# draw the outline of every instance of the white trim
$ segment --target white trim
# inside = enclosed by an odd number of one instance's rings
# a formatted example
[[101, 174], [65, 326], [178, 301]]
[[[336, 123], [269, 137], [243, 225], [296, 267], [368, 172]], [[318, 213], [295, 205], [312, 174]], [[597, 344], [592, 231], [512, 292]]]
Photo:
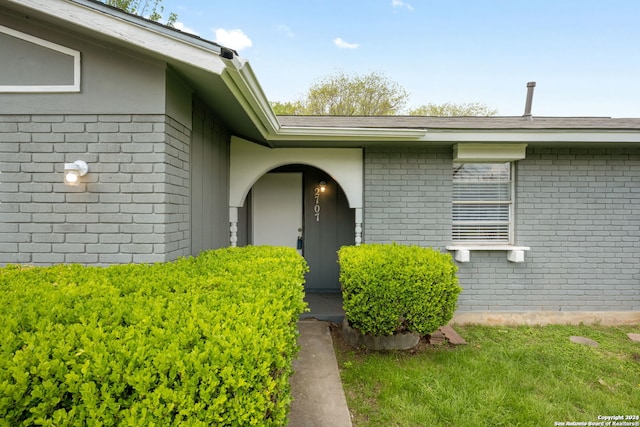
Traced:
[[80, 52], [34, 36], [0, 25], [0, 32], [21, 40], [73, 57], [73, 84], [69, 85], [0, 85], [0, 92], [11, 93], [56, 92], [80, 92], [81, 76], [81, 54]]
[[230, 182], [229, 207], [240, 207], [244, 205], [246, 196], [253, 185], [264, 174], [277, 167], [290, 164], [304, 164], [313, 166], [326, 172], [341, 186], [349, 203], [349, 208], [363, 208], [363, 191], [364, 185], [362, 149], [352, 148], [268, 148], [232, 135], [230, 151]]
[[426, 130], [406, 129], [368, 128], [350, 128], [306, 127], [292, 127], [288, 126], [279, 128], [277, 133], [278, 137], [278, 141], [288, 140], [301, 141], [299, 140], [317, 139], [317, 137], [354, 140], [356, 139], [365, 141], [378, 140], [382, 140], [386, 141], [398, 139], [398, 140], [417, 139], [425, 135]]
[[573, 142], [582, 144], [589, 143], [611, 143], [615, 142], [626, 143], [640, 143], [640, 132], [633, 130], [581, 130], [577, 131], [571, 130], [507, 130], [503, 131], [495, 130], [484, 131], [474, 130], [449, 130], [429, 129], [419, 141], [424, 142], [442, 143], [459, 142], [518, 143], [568, 143]]
[[493, 163], [512, 162], [526, 158], [526, 150], [527, 144], [506, 144], [462, 143], [453, 145], [453, 161], [457, 163]]
[[470, 255], [471, 251], [507, 251], [507, 259], [512, 262], [524, 262], [524, 252], [530, 250], [530, 247], [525, 246], [503, 245], [471, 245], [457, 244], [455, 245], [446, 246], [446, 249], [454, 252], [454, 259], [459, 262], [464, 263], [470, 261]]
[[[512, 244], [515, 230], [515, 209], [514, 205], [515, 201], [515, 162], [507, 161], [502, 162], [462, 162], [453, 164], [464, 164], [468, 163], [475, 164], [509, 164], [509, 191], [510, 195], [509, 200], [476, 200], [470, 201], [452, 200], [452, 215], [456, 206], [468, 206], [476, 204], [485, 205], [489, 204], [493, 205], [508, 206], [508, 239], [456, 239], [452, 237], [456, 244], [465, 245], [497, 245]], [[487, 225], [492, 224], [486, 220], [468, 221], [453, 221], [453, 225], [460, 223], [464, 224]], [[502, 221], [492, 223], [494, 224], [503, 223]]]

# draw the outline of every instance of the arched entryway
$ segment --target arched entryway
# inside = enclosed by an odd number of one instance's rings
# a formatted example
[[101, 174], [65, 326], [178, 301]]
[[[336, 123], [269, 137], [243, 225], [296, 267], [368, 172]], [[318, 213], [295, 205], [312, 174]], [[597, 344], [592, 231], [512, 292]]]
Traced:
[[230, 245], [257, 244], [274, 244], [298, 247], [310, 266], [305, 287], [308, 292], [335, 292], [340, 290], [338, 279], [337, 251], [341, 246], [361, 243], [362, 217], [362, 152], [358, 149], [339, 149], [297, 148], [269, 149], [235, 137], [231, 144], [230, 191]]
[[340, 186], [329, 174], [312, 166], [296, 164], [279, 167], [266, 173], [254, 184], [245, 201], [245, 206], [241, 209], [243, 221], [238, 222], [239, 245], [248, 244], [263, 244], [294, 247], [306, 260], [310, 269], [306, 276], [305, 291], [313, 293], [340, 292], [339, 267], [337, 261], [337, 251], [342, 246], [355, 244], [354, 226], [355, 218], [355, 210], [349, 207], [346, 197]]

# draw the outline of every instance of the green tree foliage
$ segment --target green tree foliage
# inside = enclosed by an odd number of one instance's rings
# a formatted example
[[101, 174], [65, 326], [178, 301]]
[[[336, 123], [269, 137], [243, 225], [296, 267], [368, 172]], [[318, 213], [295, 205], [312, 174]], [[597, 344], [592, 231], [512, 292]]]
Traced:
[[304, 115], [305, 113], [304, 107], [301, 101], [296, 101], [292, 102], [271, 102], [271, 106], [276, 115]]
[[377, 116], [398, 114], [407, 102], [408, 94], [400, 85], [382, 74], [374, 72], [366, 75], [349, 75], [339, 72], [320, 79], [310, 87], [303, 99], [293, 102], [280, 103], [276, 102], [271, 104], [277, 114], [316, 115], [356, 116]]
[[[374, 72], [364, 75], [348, 75], [343, 72], [339, 72], [319, 79], [313, 84], [301, 99], [291, 102], [270, 102], [276, 115], [325, 115], [348, 116], [379, 116], [403, 114], [403, 110], [410, 96], [402, 86], [380, 73]], [[460, 116], [494, 116], [499, 112], [482, 103], [473, 102], [459, 104], [451, 103], [435, 104], [431, 103], [409, 110], [409, 115], [418, 116], [437, 116], [441, 117]]]
[[307, 98], [304, 104], [308, 114], [319, 115], [364, 116], [391, 115], [397, 114], [407, 102], [408, 94], [400, 85], [382, 74], [374, 72], [363, 76], [357, 75], [349, 76], [341, 72], [326, 77], [313, 84], [307, 94]]
[[[157, 22], [163, 20], [164, 7], [162, 4], [163, 0], [103, 0], [105, 4], [119, 8], [133, 14], [140, 15]], [[173, 13], [170, 13], [166, 21], [166, 25], [173, 26], [177, 19], [177, 14]]]
[[482, 103], [474, 102], [458, 104], [452, 103], [436, 104], [430, 103], [410, 110], [408, 115], [417, 116], [452, 117], [453, 116], [496, 116], [499, 110], [493, 109]]

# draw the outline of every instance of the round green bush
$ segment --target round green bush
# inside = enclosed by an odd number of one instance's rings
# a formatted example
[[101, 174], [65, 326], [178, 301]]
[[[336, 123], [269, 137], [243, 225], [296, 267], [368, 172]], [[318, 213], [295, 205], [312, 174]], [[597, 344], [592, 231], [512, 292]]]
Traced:
[[359, 246], [346, 246], [339, 249], [340, 278], [342, 287], [345, 314], [351, 326], [363, 333], [377, 336], [409, 331], [425, 335], [450, 321], [456, 308], [457, 298], [462, 289], [456, 276], [457, 268], [450, 255], [442, 253], [430, 248], [392, 244], [364, 244]]

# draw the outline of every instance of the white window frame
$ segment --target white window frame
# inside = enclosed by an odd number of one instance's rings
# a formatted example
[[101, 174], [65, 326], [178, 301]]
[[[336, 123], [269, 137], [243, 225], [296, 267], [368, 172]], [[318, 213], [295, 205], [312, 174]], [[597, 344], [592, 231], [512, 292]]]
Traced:
[[[514, 217], [513, 212], [515, 188], [514, 181], [514, 162], [473, 162], [473, 164], [486, 165], [509, 165], [509, 172], [508, 183], [509, 187], [509, 200], [477, 200], [457, 201], [452, 199], [452, 241], [456, 244], [487, 245], [510, 245], [513, 243], [514, 225]], [[508, 206], [507, 221], [507, 239], [455, 239], [454, 234], [453, 227], [456, 223], [453, 218], [453, 211], [455, 206], [466, 206], [480, 205]], [[471, 220], [457, 222], [461, 224], [476, 225], [492, 225], [502, 223], [505, 221]], [[454, 162], [452, 165], [452, 173], [456, 166], [471, 163], [469, 162]], [[496, 183], [503, 183], [506, 181], [496, 181]], [[468, 182], [473, 184], [473, 180]]]
[[[525, 159], [527, 143], [485, 143], [463, 142], [453, 146], [453, 163], [511, 163], [511, 180], [512, 184], [511, 195], [511, 204], [509, 241], [514, 243], [515, 235], [515, 213], [516, 167], [516, 161]], [[510, 244], [483, 243], [479, 244], [456, 242], [446, 248], [452, 251], [457, 262], [469, 262], [471, 251], [506, 251], [508, 260], [512, 262], [524, 262], [524, 253], [530, 249], [529, 247]]]
[[[454, 251], [454, 256], [457, 262], [469, 262], [471, 251], [506, 251], [508, 260], [515, 263], [524, 262], [524, 252], [531, 248], [524, 246], [514, 246], [515, 232], [515, 199], [516, 163], [513, 161], [496, 161], [486, 161], [476, 162], [454, 161], [452, 165], [452, 179], [455, 165], [466, 163], [497, 164], [509, 163], [509, 201], [502, 204], [508, 204], [508, 238], [502, 241], [498, 241], [489, 239], [485, 240], [480, 239], [476, 240], [453, 240], [453, 209], [456, 204], [465, 204], [465, 202], [457, 202], [452, 199], [452, 245], [447, 246], [447, 250]], [[496, 203], [502, 203], [502, 201], [485, 201], [480, 200], [467, 202], [469, 204]], [[478, 221], [479, 224], [484, 221]]]
[[48, 41], [7, 27], [0, 25], [0, 33], [5, 34], [72, 57], [73, 61], [73, 83], [70, 85], [0, 85], [0, 93], [73, 93], [80, 92], [81, 74], [81, 56], [80, 52]]

